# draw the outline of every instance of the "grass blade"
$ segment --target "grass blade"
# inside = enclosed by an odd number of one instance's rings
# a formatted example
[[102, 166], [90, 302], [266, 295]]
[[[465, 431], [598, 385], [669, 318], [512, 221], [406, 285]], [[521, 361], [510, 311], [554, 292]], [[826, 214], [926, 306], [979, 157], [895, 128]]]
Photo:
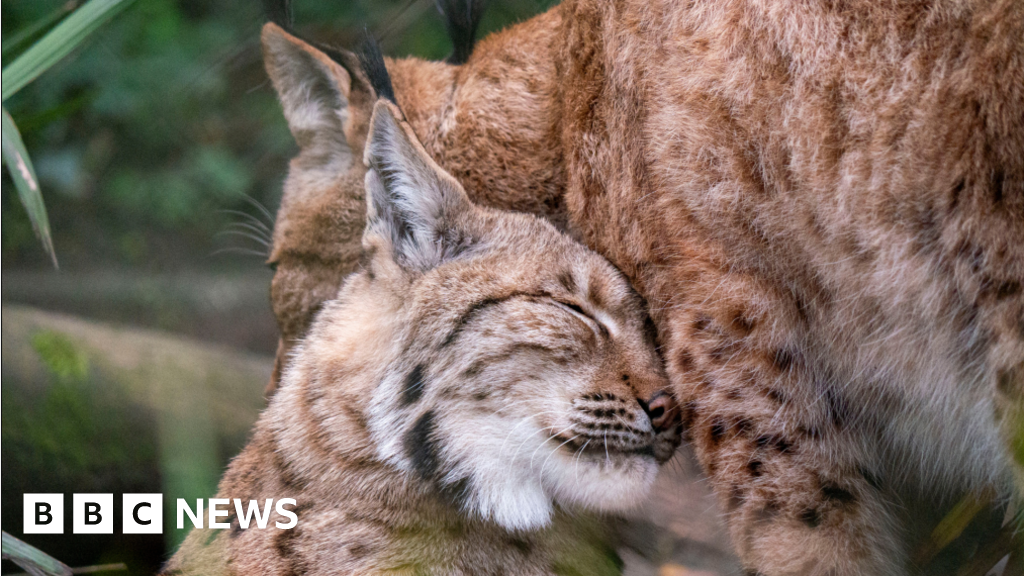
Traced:
[[40, 19], [3, 39], [0, 51], [6, 61], [8, 53], [19, 51], [32, 40], [54, 26], [68, 14], [78, 7], [80, 3], [78, 0], [71, 0]]
[[48, 555], [3, 531], [2, 533], [2, 557], [7, 560], [11, 560], [34, 576], [72, 576], [72, 572], [69, 567]]
[[131, 0], [90, 0], [62, 21], [3, 70], [2, 100], [5, 101], [11, 96], [48, 69], [75, 48], [97, 28], [133, 1]]
[[44, 248], [57, 268], [57, 262], [53, 246], [47, 214], [35, 172], [18, 130], [9, 113], [3, 107], [2, 112], [2, 156], [17, 190], [20, 199], [27, 212], [33, 227]]

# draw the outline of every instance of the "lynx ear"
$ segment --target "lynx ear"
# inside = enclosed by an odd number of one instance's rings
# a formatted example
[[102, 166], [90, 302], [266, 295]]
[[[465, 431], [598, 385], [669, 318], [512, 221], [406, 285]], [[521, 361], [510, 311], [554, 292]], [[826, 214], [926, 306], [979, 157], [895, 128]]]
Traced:
[[346, 129], [351, 120], [349, 96], [352, 88], [352, 77], [346, 69], [319, 49], [290, 34], [274, 23], [267, 23], [263, 28], [261, 38], [266, 69], [280, 100], [290, 129], [303, 154], [314, 164], [343, 172], [352, 162], [352, 151], [346, 136]]
[[473, 245], [469, 234], [460, 229], [465, 214], [473, 208], [461, 185], [434, 162], [416, 138], [409, 125], [399, 119], [402, 113], [392, 104], [380, 99], [374, 107], [364, 158], [368, 170], [365, 181], [368, 215], [366, 234], [374, 234], [390, 241], [392, 258], [403, 268], [424, 271], [463, 253]]

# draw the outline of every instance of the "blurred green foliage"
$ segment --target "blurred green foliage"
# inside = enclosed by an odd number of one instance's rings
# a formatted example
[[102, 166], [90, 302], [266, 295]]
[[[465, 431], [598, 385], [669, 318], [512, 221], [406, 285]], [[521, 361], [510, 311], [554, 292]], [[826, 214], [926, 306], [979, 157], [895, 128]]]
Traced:
[[33, 336], [31, 344], [46, 367], [61, 380], [83, 381], [88, 374], [88, 359], [67, 336], [55, 331], [42, 331]]
[[[213, 236], [236, 219], [221, 209], [253, 210], [242, 197], [246, 194], [274, 210], [288, 160], [296, 151], [262, 66], [258, 35], [264, 19], [261, 3], [251, 0], [148, 0], [134, 4], [97, 32], [83, 46], [6, 102], [24, 137], [45, 194], [56, 248], [63, 267], [75, 269], [104, 266], [157, 269], [253, 264], [254, 259], [209, 256], [225, 246], [225, 239]], [[432, 0], [332, 1], [295, 0], [295, 27], [313, 39], [354, 48], [365, 25], [381, 37], [386, 54], [441, 59], [451, 50]], [[2, 220], [3, 266], [40, 267], [48, 264], [5, 175]], [[3, 37], [7, 38], [57, 13], [67, 0], [3, 0]], [[536, 14], [553, 3], [548, 0], [517, 0], [491, 3], [481, 25], [481, 35]], [[265, 247], [250, 242], [243, 249], [265, 254]], [[18, 51], [4, 53], [5, 65]]]

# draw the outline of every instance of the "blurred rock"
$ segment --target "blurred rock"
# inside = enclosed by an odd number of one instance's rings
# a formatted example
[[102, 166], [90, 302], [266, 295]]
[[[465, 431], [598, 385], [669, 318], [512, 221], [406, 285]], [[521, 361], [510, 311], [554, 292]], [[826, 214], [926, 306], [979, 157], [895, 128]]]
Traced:
[[29, 535], [23, 539], [73, 566], [99, 563], [111, 558], [127, 563], [134, 573], [152, 572], [183, 535], [174, 528], [174, 498], [210, 498], [228, 460], [241, 449], [263, 403], [262, 389], [270, 374], [272, 359], [209, 343], [194, 342], [147, 330], [106, 325], [23, 307], [2, 306], [2, 434], [4, 530], [22, 538], [22, 493], [115, 493], [115, 513], [120, 515], [120, 494], [162, 492], [165, 499], [165, 536], [93, 535]]
[[228, 270], [221, 272], [187, 270], [174, 273], [150, 274], [111, 269], [82, 272], [46, 270], [42, 271], [4, 270], [1, 295], [4, 303], [17, 303], [105, 322], [112, 322], [168, 331], [205, 341], [212, 341], [260, 353], [273, 354], [276, 350], [278, 330], [270, 305], [269, 289], [272, 273], [261, 266], [246, 271]]

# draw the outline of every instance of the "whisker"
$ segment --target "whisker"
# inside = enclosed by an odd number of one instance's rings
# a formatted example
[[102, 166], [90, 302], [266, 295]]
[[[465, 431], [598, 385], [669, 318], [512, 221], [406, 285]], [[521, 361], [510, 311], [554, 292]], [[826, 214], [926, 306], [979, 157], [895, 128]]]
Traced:
[[[505, 446], [508, 440], [518, 427], [525, 423], [530, 423], [534, 421], [529, 418], [523, 418], [520, 422], [516, 423], [506, 436], [505, 440], [499, 449], [498, 453], [502, 454]], [[559, 411], [547, 411], [533, 415], [538, 416], [548, 414], [559, 414]], [[495, 414], [496, 414], [500, 411], [496, 411]]]
[[271, 233], [271, 228], [265, 223], [263, 221], [248, 213], [240, 210], [230, 209], [220, 209], [216, 212], [230, 214], [243, 217], [259, 226], [268, 233]]
[[525, 403], [530, 402], [534, 402], [536, 399], [523, 399], [511, 403], [504, 406], [494, 411], [495, 414], [498, 414], [515, 406]]
[[223, 236], [230, 236], [230, 235], [242, 237], [253, 241], [265, 248], [269, 248], [269, 245], [262, 239], [249, 233], [237, 230], [224, 230], [215, 234], [214, 237]]
[[584, 444], [574, 455], [575, 463], [574, 467], [575, 471], [575, 477], [577, 489], [579, 488], [579, 477], [578, 470], [579, 460], [590, 441], [589, 438]]
[[[511, 461], [515, 462], [519, 452], [524, 444], [532, 438], [526, 438], [520, 443], [512, 457]], [[542, 446], [551, 436], [547, 436], [541, 442]], [[523, 421], [532, 421], [532, 419], [527, 419]], [[531, 457], [531, 464], [532, 462], [532, 455]]]
[[272, 237], [270, 233], [247, 222], [232, 222], [226, 226], [229, 227], [239, 227], [244, 229], [250, 231], [266, 241], [269, 244]]
[[571, 429], [572, 425], [570, 424], [569, 426], [557, 432], [556, 434], [548, 435], [531, 455], [530, 460], [530, 464], [532, 467], [534, 458], [537, 452], [549, 440], [554, 437], [556, 437], [562, 433]]
[[256, 230], [244, 226], [244, 223], [234, 223], [226, 226], [218, 235], [229, 231], [233, 231], [236, 233], [242, 233], [250, 235], [249, 237], [257, 240], [262, 245], [268, 248], [270, 247], [271, 241]]
[[233, 227], [241, 229], [254, 234], [269, 243], [270, 241], [270, 235], [257, 228], [252, 224], [248, 222], [231, 222], [226, 224], [224, 228], [229, 229]]
[[223, 248], [210, 253], [209, 258], [220, 254], [231, 253], [246, 255], [257, 256], [266, 259], [267, 253], [254, 250], [237, 247], [229, 247]]
[[574, 440], [580, 436], [578, 435], [573, 436], [556, 447], [551, 451], [542, 463], [542, 464], [538, 472], [541, 475], [546, 468], [548, 460], [562, 448], [566, 444]]
[[270, 212], [270, 211], [259, 202], [253, 198], [246, 194], [242, 194], [243, 199], [255, 207], [267, 218], [267, 223], [270, 225], [274, 225], [275, 220], [274, 216]]

